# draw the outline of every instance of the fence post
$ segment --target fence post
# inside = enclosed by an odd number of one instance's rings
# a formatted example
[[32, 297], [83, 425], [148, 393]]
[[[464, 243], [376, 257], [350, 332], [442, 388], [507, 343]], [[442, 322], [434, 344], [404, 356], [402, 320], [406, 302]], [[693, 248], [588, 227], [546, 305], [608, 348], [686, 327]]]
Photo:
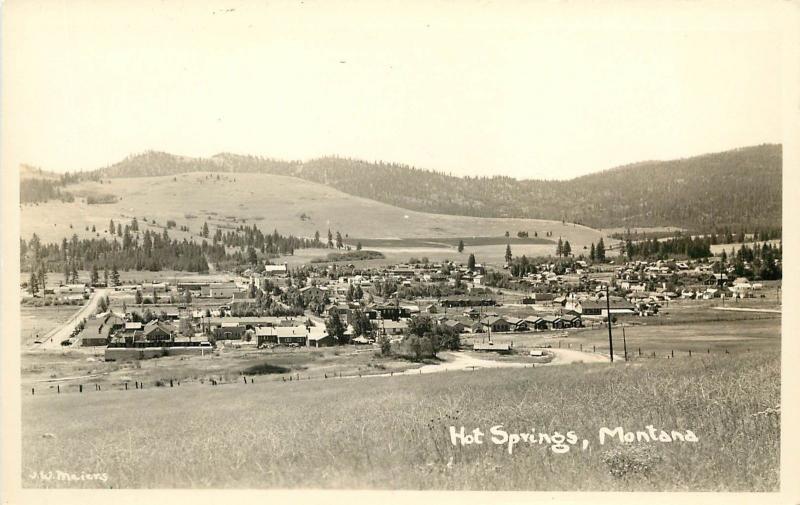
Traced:
[[244, 375], [243, 377], [244, 383], [247, 384], [247, 379]]
[[674, 350], [675, 349], [671, 350], [671, 357], [674, 358]]
[[128, 384], [126, 381], [124, 384], [125, 390], [128, 390]]
[[60, 394], [60, 385], [57, 385], [57, 393]]
[[35, 395], [35, 388], [31, 388], [32, 395]]
[[82, 384], [80, 385], [79, 386], [79, 392], [82, 393], [83, 388]]
[[638, 351], [638, 356], [641, 357], [642, 355], [641, 349], [639, 346]]
[[690, 358], [692, 355], [692, 351], [690, 350], [688, 352]]
[[593, 345], [593, 352], [596, 352], [596, 345]]

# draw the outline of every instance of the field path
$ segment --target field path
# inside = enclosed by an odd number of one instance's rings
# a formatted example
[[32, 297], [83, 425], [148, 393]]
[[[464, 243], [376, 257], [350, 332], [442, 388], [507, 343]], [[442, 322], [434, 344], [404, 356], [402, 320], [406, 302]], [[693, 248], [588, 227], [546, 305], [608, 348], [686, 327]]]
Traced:
[[609, 362], [609, 358], [605, 355], [585, 352], [576, 350], [566, 349], [547, 349], [555, 354], [555, 359], [546, 365], [555, 365], [577, 363], [581, 362], [586, 363], [604, 363]]
[[[440, 354], [444, 360], [441, 364], [430, 364], [417, 368], [389, 374], [381, 374], [367, 375], [363, 377], [414, 375], [445, 372], [450, 371], [461, 371], [488, 368], [530, 368], [533, 363], [512, 362], [478, 358], [462, 352], [447, 352]], [[567, 349], [547, 349], [556, 356], [550, 363], [536, 364], [536, 366], [549, 366], [576, 363], [603, 363], [608, 362], [608, 358], [602, 355]]]
[[82, 319], [88, 318], [93, 314], [97, 307], [100, 299], [107, 295], [107, 289], [96, 289], [92, 295], [85, 305], [84, 305], [65, 323], [60, 327], [55, 328], [41, 339], [42, 344], [32, 344], [31, 348], [39, 350], [54, 349], [60, 349], [62, 340], [69, 338], [77, 325]]

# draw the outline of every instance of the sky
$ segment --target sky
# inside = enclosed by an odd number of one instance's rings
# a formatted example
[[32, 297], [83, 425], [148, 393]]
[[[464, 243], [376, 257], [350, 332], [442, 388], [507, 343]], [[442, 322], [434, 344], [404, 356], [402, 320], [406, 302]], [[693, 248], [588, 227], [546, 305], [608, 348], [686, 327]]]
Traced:
[[10, 0], [3, 9], [3, 167], [24, 163], [55, 171], [99, 168], [148, 149], [202, 157], [224, 152], [303, 160], [328, 155], [397, 162], [459, 175], [506, 175], [518, 178], [565, 179], [636, 161], [670, 159], [782, 140], [782, 89], [786, 44], [779, 3], [645, 2], [310, 2], [70, 1]]

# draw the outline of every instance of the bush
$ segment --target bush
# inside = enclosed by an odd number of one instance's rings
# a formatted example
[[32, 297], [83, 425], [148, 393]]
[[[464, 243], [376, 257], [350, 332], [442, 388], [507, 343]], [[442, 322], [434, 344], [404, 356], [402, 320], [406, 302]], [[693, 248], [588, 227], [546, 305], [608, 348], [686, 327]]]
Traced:
[[284, 367], [270, 364], [265, 362], [260, 364], [254, 365], [247, 368], [242, 372], [246, 375], [253, 375], [276, 374], [287, 373], [291, 371], [289, 368]]

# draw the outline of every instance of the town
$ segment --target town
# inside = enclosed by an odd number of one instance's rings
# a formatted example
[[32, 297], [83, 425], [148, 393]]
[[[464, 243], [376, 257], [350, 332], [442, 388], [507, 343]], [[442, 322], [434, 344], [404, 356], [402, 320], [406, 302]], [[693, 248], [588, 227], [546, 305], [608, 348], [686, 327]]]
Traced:
[[466, 264], [450, 261], [433, 263], [424, 258], [382, 267], [357, 267], [353, 264], [305, 265], [291, 268], [285, 264], [260, 263], [222, 280], [166, 280], [136, 283], [100, 281], [59, 285], [43, 292], [42, 296], [78, 303], [96, 299], [96, 309], [77, 322], [73, 331], [65, 338], [54, 341], [54, 336], [39, 335], [33, 345], [68, 348], [104, 348], [105, 361], [142, 359], [184, 354], [206, 354], [215, 349], [317, 348], [346, 345], [372, 347], [389, 354], [391, 347], [416, 349], [411, 357], [433, 357], [432, 349], [457, 349], [502, 353], [514, 352], [513, 343], [496, 343], [496, 334], [518, 334], [517, 345], [525, 343], [527, 334], [550, 338], [567, 337], [570, 331], [603, 326], [607, 324], [628, 324], [661, 316], [670, 303], [713, 300], [719, 305], [735, 306], [739, 300], [779, 297], [779, 285], [735, 277], [735, 267], [723, 265], [721, 258], [596, 263], [573, 259], [544, 261], [532, 266], [521, 276], [508, 275], [519, 263], [510, 258], [503, 268], [492, 269], [476, 262], [472, 254]]

